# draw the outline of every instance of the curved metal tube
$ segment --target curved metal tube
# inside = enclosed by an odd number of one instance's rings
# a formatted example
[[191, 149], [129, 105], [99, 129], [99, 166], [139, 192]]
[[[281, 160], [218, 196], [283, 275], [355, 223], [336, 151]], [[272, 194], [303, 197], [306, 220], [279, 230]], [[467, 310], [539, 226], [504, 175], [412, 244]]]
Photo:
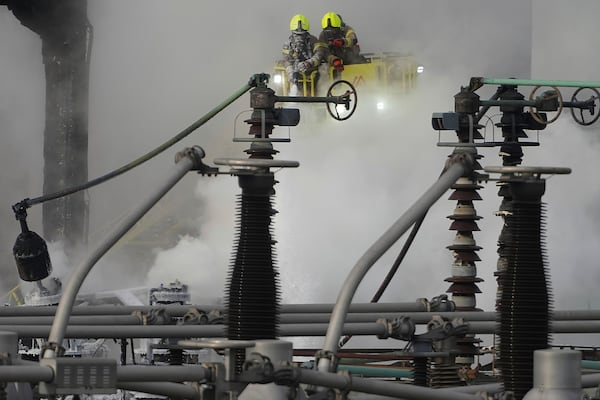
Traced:
[[[58, 346], [62, 342], [70, 314], [78, 292], [91, 269], [102, 256], [121, 238], [189, 171], [196, 166], [198, 160], [204, 158], [204, 151], [197, 146], [177, 154], [179, 158], [172, 172], [146, 200], [141, 202], [134, 211], [120, 222], [88, 255], [77, 268], [67, 284], [57, 308], [55, 318], [48, 339], [50, 345]], [[48, 348], [42, 355], [40, 361], [45, 358], [56, 358], [56, 353], [53, 348]]]
[[[331, 319], [327, 332], [323, 349], [324, 354], [334, 354], [338, 349], [338, 342], [351, 301], [361, 281], [372, 266], [429, 208], [433, 204], [455, 183], [458, 178], [466, 173], [472, 164], [472, 158], [467, 154], [461, 154], [454, 158], [442, 175], [364, 254], [357, 262], [344, 282], [331, 315]], [[329, 358], [324, 357], [318, 360], [318, 369], [322, 371], [330, 371], [331, 363]]]

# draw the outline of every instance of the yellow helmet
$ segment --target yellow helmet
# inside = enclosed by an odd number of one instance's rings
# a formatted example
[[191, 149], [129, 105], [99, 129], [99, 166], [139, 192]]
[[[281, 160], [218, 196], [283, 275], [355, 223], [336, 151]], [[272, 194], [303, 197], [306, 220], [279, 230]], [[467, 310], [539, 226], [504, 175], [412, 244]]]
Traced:
[[341, 28], [342, 24], [341, 17], [340, 19], [339, 15], [333, 12], [327, 12], [323, 17], [321, 23], [323, 29], [325, 29], [328, 27]]
[[300, 14], [295, 14], [290, 21], [290, 30], [292, 31], [297, 30], [301, 30], [308, 31], [309, 29], [309, 24], [308, 20], [304, 15]]

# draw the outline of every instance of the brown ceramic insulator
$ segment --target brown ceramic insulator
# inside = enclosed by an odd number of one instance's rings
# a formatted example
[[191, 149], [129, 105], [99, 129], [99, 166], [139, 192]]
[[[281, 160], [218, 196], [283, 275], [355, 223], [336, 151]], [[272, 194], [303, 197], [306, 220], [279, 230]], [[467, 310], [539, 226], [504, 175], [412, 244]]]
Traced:
[[449, 230], [460, 231], [478, 231], [480, 230], [477, 224], [474, 220], [454, 220], [451, 224], [449, 228]]
[[477, 255], [478, 254], [474, 251], [466, 250], [468, 251], [454, 251], [454, 255], [455, 259], [465, 263], [470, 263], [478, 261], [481, 261], [481, 258]]
[[478, 192], [474, 190], [470, 189], [456, 189], [448, 198], [449, 200], [464, 201], [473, 201], [482, 200], [482, 199]]
[[[468, 295], [479, 293], [481, 293], [481, 291], [476, 284], [472, 283], [462, 282], [453, 282], [447, 290], [446, 292], [448, 293]], [[446, 279], [447, 282], [450, 279]]]

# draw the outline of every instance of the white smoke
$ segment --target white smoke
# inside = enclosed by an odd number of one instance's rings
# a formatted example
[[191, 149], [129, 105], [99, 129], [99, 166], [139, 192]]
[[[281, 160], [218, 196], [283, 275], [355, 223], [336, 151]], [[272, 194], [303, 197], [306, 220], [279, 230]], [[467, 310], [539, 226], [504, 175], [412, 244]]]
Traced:
[[[496, 45], [496, 57], [472, 58], [472, 51], [482, 51], [490, 42], [473, 34], [483, 32], [493, 19], [511, 12], [489, 3], [495, 12], [470, 10], [471, 1], [436, 6], [424, 23], [400, 15], [422, 15], [423, 7], [386, 1], [377, 7], [366, 7], [359, 1], [328, 4], [356, 29], [364, 52], [395, 51], [412, 53], [427, 67], [417, 92], [390, 104], [384, 114], [375, 114], [368, 97], [361, 93], [357, 113], [347, 122], [321, 121], [324, 111], [303, 111], [301, 125], [291, 129], [292, 143], [276, 145], [281, 159], [299, 160], [301, 168], [277, 172], [275, 234], [284, 301], [333, 301], [347, 271], [375, 239], [435, 180], [451, 148], [435, 148], [437, 136], [430, 128], [431, 112], [453, 109], [453, 96], [471, 75], [463, 69], [465, 59], [478, 76], [487, 72], [505, 75], [523, 75], [529, 68], [528, 30], [521, 41]], [[113, 157], [126, 158], [137, 154], [138, 146], [122, 146], [114, 153], [110, 144], [125, 140], [133, 142], [142, 134], [154, 139], [167, 138], [236, 89], [254, 72], [270, 71], [288, 34], [289, 8], [265, 0], [264, 14], [253, 12], [257, 4], [244, 5], [233, 15], [227, 13], [227, 30], [222, 27], [224, 13], [220, 7], [205, 8], [190, 2], [182, 2], [180, 8], [168, 10], [151, 1], [138, 8], [110, 2], [91, 6], [90, 13], [95, 28], [94, 113], [90, 122], [103, 134], [92, 137], [90, 145]], [[199, 178], [197, 193], [201, 207], [190, 208], [190, 218], [198, 221], [198, 263], [181, 260], [192, 247], [189, 236], [163, 255], [158, 248], [155, 265], [151, 267], [146, 283], [157, 286], [156, 278], [188, 280], [205, 295], [204, 283], [210, 282], [211, 297], [223, 291], [234, 237], [235, 196], [240, 192], [235, 178], [217, 178], [230, 181], [219, 192], [206, 192], [206, 178]], [[445, 247], [453, 241], [445, 218], [455, 206], [451, 202], [431, 211], [422, 229], [436, 232], [417, 240], [395, 287], [384, 299], [401, 301], [434, 296], [446, 290], [451, 256]], [[203, 145], [209, 157], [243, 157], [243, 146], [231, 146], [233, 119], [237, 112], [247, 108], [247, 96], [202, 128], [188, 142]], [[394, 257], [397, 248], [386, 255], [367, 278], [356, 301], [369, 299]], [[94, 215], [105, 215], [115, 203], [100, 200], [109, 193], [129, 203], [130, 191], [110, 189], [95, 192], [96, 203]], [[132, 174], [139, 194], [150, 189], [161, 172], [153, 169], [152, 175], [144, 168]], [[307, 4], [297, 11], [308, 15], [314, 34], [319, 32], [321, 15], [331, 9]], [[525, 26], [528, 7], [512, 1]], [[503, 61], [516, 50], [522, 56], [514, 59], [512, 66]], [[467, 8], [480, 18], [466, 16]], [[135, 31], [124, 28], [135, 23]], [[449, 36], [458, 40], [449, 45]], [[195, 23], [201, 13], [203, 23]], [[101, 28], [110, 21], [111, 29]]]
[[[431, 129], [430, 113], [453, 110], [453, 97], [472, 76], [568, 79], [596, 79], [589, 52], [572, 45], [596, 25], [578, 22], [597, 6], [594, 1], [579, 2], [586, 7], [573, 7], [556, 0], [550, 2], [457, 0], [452, 2], [379, 0], [376, 4], [355, 0], [300, 4], [292, 11], [287, 3], [265, 0], [238, 3], [234, 13], [225, 5], [180, 0], [165, 6], [161, 1], [106, 1], [89, 3], [89, 17], [94, 28], [90, 96], [90, 177], [95, 177], [124, 164], [169, 139], [246, 83], [251, 74], [270, 71], [286, 38], [289, 18], [298, 11], [307, 14], [315, 34], [319, 32], [320, 18], [326, 10], [339, 12], [357, 31], [363, 52], [395, 51], [412, 53], [426, 67], [416, 92], [393, 102], [379, 115], [369, 105], [369, 96], [360, 93], [358, 111], [349, 121], [337, 123], [314, 112], [315, 107], [303, 107], [302, 123], [291, 131], [292, 143], [276, 144], [279, 159], [299, 160], [301, 167], [277, 172], [274, 228], [283, 299], [287, 302], [332, 302], [346, 274], [362, 254], [437, 177], [451, 148], [437, 147], [438, 134]], [[159, 206], [177, 212], [178, 219], [196, 227], [197, 235], [183, 234], [178, 243], [147, 250], [142, 260], [115, 250], [95, 268], [89, 284], [102, 289], [127, 286], [156, 285], [177, 279], [190, 285], [197, 301], [222, 296], [234, 238], [235, 196], [240, 192], [235, 177], [203, 177], [190, 174]], [[540, 135], [540, 148], [525, 148], [525, 165], [572, 166], [572, 175], [553, 177], [547, 183], [547, 247], [557, 308], [596, 306], [599, 301], [593, 294], [598, 254], [593, 239], [598, 236], [597, 187], [592, 183], [598, 152], [597, 129], [581, 129], [563, 116]], [[8, 207], [18, 200], [41, 193], [43, 111], [43, 75], [39, 39], [16, 21], [11, 12], [0, 6], [0, 51], [10, 56], [0, 58], [3, 74], [0, 80], [0, 125], [3, 135], [2, 157], [3, 207], [0, 215], [8, 228], [2, 229], [3, 271], [15, 271], [9, 251], [19, 229]], [[247, 95], [165, 154], [113, 182], [91, 190], [91, 233], [105, 232], [105, 226], [130, 210], [167, 173], [176, 150], [196, 143], [205, 148], [209, 165], [217, 157], [244, 158], [243, 145], [232, 143], [235, 115], [249, 106]], [[450, 275], [452, 233], [448, 229], [455, 202], [442, 200], [433, 207], [402, 267], [382, 301], [405, 301], [442, 294], [449, 285], [443, 280]], [[496, 242], [501, 221], [492, 214], [500, 202], [492, 182], [481, 191], [484, 201], [474, 204], [483, 218], [474, 237], [483, 248], [477, 274], [484, 279], [477, 305], [492, 310], [495, 296]], [[373, 267], [354, 300], [368, 302], [400, 248], [400, 242]], [[496, 150], [482, 149], [482, 165], [500, 165]], [[39, 209], [31, 208], [31, 226], [39, 231]], [[569, 39], [567, 30], [553, 27], [565, 25], [578, 31]]]

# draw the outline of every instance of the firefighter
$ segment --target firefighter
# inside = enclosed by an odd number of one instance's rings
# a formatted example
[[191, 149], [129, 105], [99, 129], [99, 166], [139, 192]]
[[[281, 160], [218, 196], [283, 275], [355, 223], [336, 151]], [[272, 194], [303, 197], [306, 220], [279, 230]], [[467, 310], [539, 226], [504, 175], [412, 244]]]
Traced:
[[286, 74], [290, 83], [294, 85], [291, 89], [291, 91], [298, 89], [298, 83], [302, 74], [309, 77], [313, 71], [317, 71], [314, 84], [316, 88], [316, 81], [318, 78], [318, 67], [323, 62], [327, 52], [327, 45], [319, 42], [315, 36], [309, 33], [309, 23], [306, 17], [301, 14], [295, 14], [290, 21], [290, 29], [291, 33], [288, 39], [283, 46], [283, 64], [286, 69]]
[[344, 64], [350, 64], [365, 63], [366, 59], [360, 55], [360, 48], [358, 42], [357, 36], [353, 28], [344, 22], [339, 14], [332, 12], [327, 12], [322, 19], [322, 31], [319, 37], [319, 41], [328, 44], [329, 53], [326, 60], [337, 70], [342, 70]]

